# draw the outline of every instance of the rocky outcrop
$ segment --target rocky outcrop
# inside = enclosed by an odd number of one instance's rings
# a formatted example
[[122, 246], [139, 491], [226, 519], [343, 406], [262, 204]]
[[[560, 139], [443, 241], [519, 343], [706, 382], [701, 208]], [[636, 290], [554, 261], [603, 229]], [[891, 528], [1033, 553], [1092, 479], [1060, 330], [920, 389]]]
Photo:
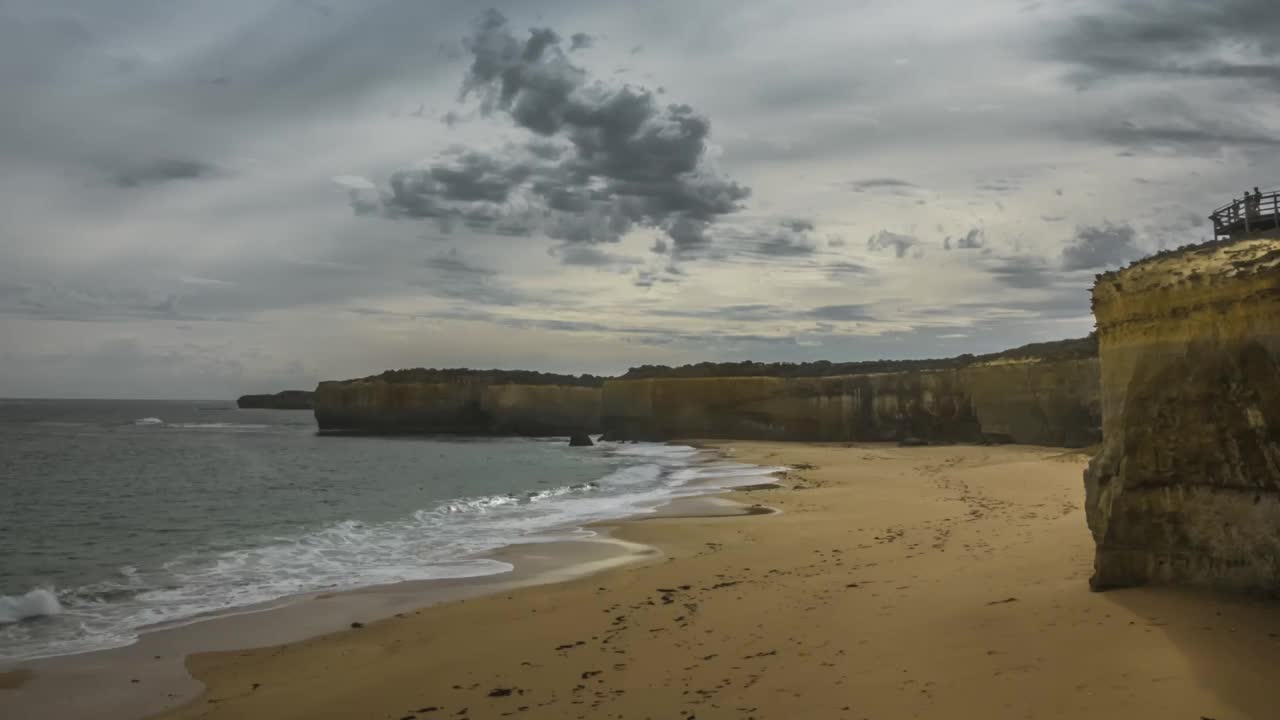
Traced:
[[1025, 357], [975, 361], [946, 369], [916, 369], [816, 377], [627, 377], [605, 381], [603, 401], [603, 423], [607, 438], [661, 440], [682, 437], [833, 441], [883, 441], [916, 438], [928, 441], [1001, 441], [1072, 447], [1096, 444], [1100, 431], [1097, 360], [1090, 358], [1060, 360]]
[[601, 379], [526, 372], [455, 370], [390, 371], [377, 376], [355, 380], [323, 382], [317, 387], [315, 416], [321, 431], [352, 431], [382, 433], [446, 433], [492, 435], [556, 436], [600, 432]]
[[1280, 240], [1257, 239], [1213, 244], [1159, 256], [1099, 277], [1092, 294], [1100, 341], [1103, 446], [1086, 471], [1087, 519], [1096, 543], [1094, 589], [1154, 583], [1176, 583], [1245, 590], [1280, 591]]
[[313, 391], [289, 390], [273, 394], [257, 394], [243, 395], [237, 399], [237, 407], [243, 409], [310, 410], [314, 408]]

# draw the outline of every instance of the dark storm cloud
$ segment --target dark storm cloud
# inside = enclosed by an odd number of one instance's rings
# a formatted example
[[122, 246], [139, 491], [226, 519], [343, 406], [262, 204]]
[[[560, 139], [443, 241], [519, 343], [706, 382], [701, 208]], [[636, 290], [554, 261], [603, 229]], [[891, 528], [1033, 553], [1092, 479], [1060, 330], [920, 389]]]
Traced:
[[918, 238], [910, 235], [895, 233], [888, 230], [883, 230], [870, 237], [867, 242], [867, 249], [875, 251], [893, 249], [897, 258], [903, 258], [909, 250], [919, 244]]
[[526, 146], [493, 153], [465, 149], [426, 169], [397, 172], [383, 201], [389, 215], [437, 218], [466, 212], [470, 203], [485, 203], [493, 222], [475, 222], [478, 229], [499, 220], [516, 194], [547, 209], [554, 218], [543, 230], [568, 243], [614, 242], [636, 225], [658, 228], [668, 235], [677, 252], [709, 244], [708, 226], [723, 215], [735, 212], [750, 190], [713, 172], [704, 162], [711, 123], [687, 104], [661, 104], [650, 90], [626, 85], [614, 88], [592, 80], [587, 71], [570, 63], [558, 34], [547, 28], [532, 29], [523, 41], [513, 33], [504, 16], [492, 10], [483, 15], [474, 32], [464, 43], [473, 60], [463, 83], [462, 98], [479, 97], [481, 114], [505, 116], [537, 137]]
[[172, 181], [191, 180], [211, 177], [219, 171], [215, 166], [200, 161], [187, 159], [163, 159], [144, 164], [135, 165], [118, 171], [113, 178], [113, 182], [120, 187], [131, 188], [161, 184]]
[[1252, 147], [1260, 149], [1280, 147], [1280, 137], [1261, 129], [1223, 121], [1189, 118], [1182, 122], [1159, 121], [1151, 124], [1128, 121], [1097, 128], [1096, 133], [1100, 140], [1136, 150], [1148, 150], [1161, 147], [1175, 147], [1190, 152], [1209, 153], [1230, 146]]
[[1000, 283], [1006, 286], [1021, 289], [1036, 289], [1050, 287], [1057, 277], [1054, 269], [1041, 257], [1015, 256], [1000, 259], [993, 265], [988, 268], [988, 272]]
[[1132, 0], [1107, 4], [1095, 12], [1078, 18], [1060, 33], [1052, 47], [1057, 56], [1080, 67], [1076, 80], [1085, 83], [1125, 76], [1179, 76], [1252, 80], [1280, 91], [1280, 18], [1273, 0]]
[[1101, 226], [1084, 226], [1077, 228], [1076, 235], [1062, 251], [1062, 265], [1065, 270], [1084, 270], [1119, 266], [1144, 254], [1136, 242], [1136, 232], [1131, 225], [1114, 225], [1109, 223]]
[[594, 39], [591, 35], [581, 32], [573, 34], [570, 39], [570, 51], [574, 51], [582, 49], [588, 49], [594, 46]]
[[865, 304], [841, 304], [816, 307], [806, 313], [807, 317], [815, 319], [830, 321], [871, 321], [877, 319], [869, 313], [870, 306]]

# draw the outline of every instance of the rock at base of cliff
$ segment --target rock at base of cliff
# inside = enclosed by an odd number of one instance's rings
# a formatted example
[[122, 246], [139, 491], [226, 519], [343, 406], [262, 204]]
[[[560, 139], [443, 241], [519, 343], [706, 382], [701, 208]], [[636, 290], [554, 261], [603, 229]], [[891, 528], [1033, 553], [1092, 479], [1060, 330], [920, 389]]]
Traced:
[[583, 431], [578, 433], [573, 433], [570, 438], [569, 445], [572, 447], [589, 447], [594, 445], [589, 435]]
[[899, 440], [898, 445], [901, 447], [916, 447], [929, 446], [929, 442], [920, 438], [914, 437], [907, 437]]

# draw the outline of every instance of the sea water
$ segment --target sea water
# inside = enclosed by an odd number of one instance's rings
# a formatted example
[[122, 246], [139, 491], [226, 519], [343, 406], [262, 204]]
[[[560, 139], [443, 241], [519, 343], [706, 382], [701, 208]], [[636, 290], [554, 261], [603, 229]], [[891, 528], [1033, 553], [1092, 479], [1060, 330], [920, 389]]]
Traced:
[[485, 558], [485, 552], [510, 544], [539, 541], [589, 522], [651, 511], [676, 497], [757, 481], [773, 469], [726, 463], [692, 447], [606, 442], [590, 448], [570, 448], [564, 439], [320, 436], [310, 412], [238, 409], [226, 402], [0, 400], [0, 661], [82, 652], [130, 644], [142, 628], [298, 595], [413, 580], [471, 577], [510, 571], [510, 565]]

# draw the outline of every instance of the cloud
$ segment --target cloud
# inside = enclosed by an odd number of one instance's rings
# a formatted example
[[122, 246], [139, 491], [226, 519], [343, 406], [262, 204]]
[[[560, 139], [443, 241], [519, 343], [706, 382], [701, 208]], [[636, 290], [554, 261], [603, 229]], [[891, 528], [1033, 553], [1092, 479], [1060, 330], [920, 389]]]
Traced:
[[588, 49], [594, 46], [594, 39], [591, 35], [581, 32], [573, 34], [570, 39], [570, 51], [575, 51], [583, 49]]
[[462, 217], [475, 229], [493, 228], [511, 212], [517, 200], [523, 209], [541, 208], [550, 219], [540, 227], [549, 235], [570, 243], [587, 244], [616, 241], [637, 225], [659, 229], [669, 237], [677, 253], [709, 244], [708, 226], [722, 216], [737, 211], [750, 189], [718, 174], [706, 161], [711, 122], [686, 104], [662, 104], [650, 90], [628, 85], [614, 87], [591, 79], [589, 72], [571, 63], [556, 32], [546, 27], [530, 30], [526, 39], [516, 38], [503, 14], [490, 10], [482, 16], [473, 34], [464, 41], [472, 61], [463, 83], [462, 98], [478, 97], [482, 115], [506, 117], [534, 136], [524, 146], [510, 145], [496, 152], [457, 147], [430, 167], [394, 173], [382, 201], [388, 216], [428, 218]]
[[1000, 284], [1010, 287], [1022, 289], [1039, 289], [1051, 286], [1056, 281], [1056, 274], [1050, 264], [1041, 257], [1033, 256], [1016, 256], [998, 259], [994, 265], [988, 267], [988, 271]]
[[841, 304], [816, 307], [806, 313], [807, 317], [828, 321], [871, 321], [877, 319], [869, 313], [869, 304]]
[[856, 192], [874, 192], [878, 191], [899, 192], [916, 189], [918, 186], [914, 183], [903, 179], [890, 177], [874, 177], [847, 182], [847, 187]]
[[562, 264], [569, 265], [595, 267], [613, 267], [618, 268], [637, 265], [644, 262], [638, 258], [607, 252], [595, 246], [566, 244], [552, 249], [551, 254], [560, 258]]
[[[975, 227], [964, 235], [955, 239], [954, 247], [958, 249], [982, 249], [985, 245], [985, 234], [982, 228]], [[952, 238], [949, 236], [944, 239], [944, 249], [951, 250], [953, 246], [952, 242]]]
[[915, 236], [895, 233], [888, 230], [882, 230], [868, 239], [867, 246], [868, 250], [878, 251], [892, 248], [897, 258], [903, 258], [909, 250], [919, 244], [919, 240]]
[[1133, 227], [1127, 224], [1117, 225], [1108, 223], [1101, 226], [1084, 226], [1077, 228], [1076, 235], [1062, 251], [1062, 265], [1065, 270], [1083, 270], [1118, 266], [1141, 256], [1143, 252], [1135, 241], [1136, 233]]
[[1280, 22], [1273, 0], [1219, 0], [1211, 3], [1198, 0], [1135, 0], [1106, 4], [1066, 25], [1051, 45], [1053, 54], [1077, 66], [1076, 82], [1089, 83], [1127, 77], [1181, 77], [1246, 80], [1280, 91]]
[[174, 181], [193, 180], [211, 177], [219, 171], [215, 166], [200, 161], [188, 159], [162, 159], [129, 167], [114, 173], [113, 181], [117, 186], [125, 188], [136, 188], [161, 184]]
[[816, 225], [809, 219], [787, 219], [778, 222], [776, 226], [758, 229], [746, 238], [746, 245], [749, 251], [761, 255], [776, 257], [790, 257], [810, 255], [817, 251], [818, 241], [812, 236]]

